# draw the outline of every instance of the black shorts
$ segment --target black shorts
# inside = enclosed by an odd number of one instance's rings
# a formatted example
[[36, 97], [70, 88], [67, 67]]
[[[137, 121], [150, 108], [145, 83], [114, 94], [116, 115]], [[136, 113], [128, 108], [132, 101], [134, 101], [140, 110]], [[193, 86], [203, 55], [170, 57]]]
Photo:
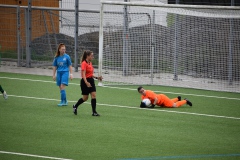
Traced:
[[87, 78], [87, 80], [91, 85], [93, 87], [87, 87], [87, 86], [84, 81], [85, 80], [81, 79], [80, 84], [81, 89], [82, 93], [82, 95], [90, 95], [88, 94], [92, 92], [96, 92], [96, 90], [95, 83], [93, 78]]

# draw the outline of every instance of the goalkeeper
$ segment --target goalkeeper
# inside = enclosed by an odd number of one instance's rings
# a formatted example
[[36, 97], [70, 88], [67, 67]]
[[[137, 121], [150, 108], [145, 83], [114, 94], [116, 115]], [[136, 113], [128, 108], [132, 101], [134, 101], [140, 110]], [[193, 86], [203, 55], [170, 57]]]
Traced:
[[141, 95], [141, 99], [150, 99], [151, 103], [151, 106], [149, 107], [146, 106], [145, 103], [141, 102], [140, 107], [143, 108], [154, 108], [155, 106], [156, 105], [161, 107], [165, 107], [170, 108], [180, 107], [185, 104], [192, 106], [192, 103], [188, 100], [186, 98], [183, 100], [181, 100], [181, 96], [179, 96], [176, 98], [171, 99], [166, 96], [167, 95], [161, 94], [157, 94], [150, 90], [145, 90], [141, 85], [139, 88], [138, 86], [138, 91]]

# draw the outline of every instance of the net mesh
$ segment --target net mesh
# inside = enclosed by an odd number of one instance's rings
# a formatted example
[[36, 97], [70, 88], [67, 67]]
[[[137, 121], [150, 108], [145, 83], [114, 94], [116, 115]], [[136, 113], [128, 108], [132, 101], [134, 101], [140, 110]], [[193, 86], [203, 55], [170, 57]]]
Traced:
[[[239, 43], [240, 37], [240, 10], [235, 8], [234, 10], [224, 9], [210, 9], [153, 7], [143, 6], [132, 6], [104, 4], [103, 20], [103, 42], [102, 63], [102, 67], [99, 71], [104, 76], [104, 85], [119, 84], [135, 84], [139, 85], [148, 84], [184, 87], [213, 90], [217, 90], [235, 92], [240, 92], [240, 47]], [[124, 14], [116, 16], [106, 11], [118, 11]]]
[[[38, 29], [33, 29], [32, 34], [32, 60], [36, 59], [38, 63], [45, 59], [49, 61], [47, 63], [51, 64], [59, 43], [64, 43], [66, 46], [66, 53], [69, 54], [73, 62], [75, 61], [74, 57], [75, 41], [75, 26], [76, 28], [75, 15], [74, 10], [66, 11], [55, 11], [33, 10], [32, 19], [32, 24], [37, 24], [37, 21], [41, 27]], [[91, 12], [79, 12], [79, 16], [78, 33], [78, 42], [77, 49], [78, 47], [77, 57], [76, 61], [78, 62], [84, 50], [89, 49], [96, 53], [98, 52], [98, 34], [99, 26], [97, 23], [99, 19], [99, 13]], [[60, 22], [56, 24], [52, 22]], [[36, 14], [37, 11], [40, 14]], [[54, 20], [55, 17], [58, 20]], [[35, 54], [38, 57], [34, 57]]]
[[[94, 53], [98, 53], [99, 17], [99, 12], [86, 10], [80, 10], [79, 14], [78, 35], [76, 35], [75, 30], [76, 26], [75, 17], [75, 9], [68, 9], [70, 10], [62, 9], [56, 10], [49, 8], [37, 8], [33, 5], [31, 13], [31, 35], [28, 36], [31, 37], [31, 46], [30, 67], [38, 67], [51, 68], [52, 64], [53, 57], [54, 57], [59, 43], [64, 43], [66, 46], [66, 51], [71, 57], [73, 62], [75, 62], [75, 52], [74, 54], [75, 46], [75, 37], [78, 37], [78, 43], [77, 48], [78, 48], [76, 61], [78, 62], [84, 50], [88, 49], [93, 51]], [[27, 15], [27, 7], [23, 6], [19, 7], [19, 12], [16, 6], [8, 7], [0, 5], [0, 14], [2, 18], [2, 25], [0, 28], [0, 33], [4, 36], [0, 41], [0, 55], [1, 59], [13, 61], [20, 61], [19, 66], [25, 67], [27, 64], [26, 58], [27, 54], [26, 48], [27, 44], [27, 24], [28, 20]], [[20, 57], [18, 57], [18, 48], [20, 53], [19, 52]], [[97, 54], [95, 61], [97, 61], [98, 58]], [[93, 62], [96, 64], [98, 62]]]

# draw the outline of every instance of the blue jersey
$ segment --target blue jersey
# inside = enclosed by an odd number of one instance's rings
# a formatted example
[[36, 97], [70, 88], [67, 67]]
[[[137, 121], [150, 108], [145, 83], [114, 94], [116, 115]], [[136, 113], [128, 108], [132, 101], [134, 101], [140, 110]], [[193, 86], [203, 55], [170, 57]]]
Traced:
[[66, 54], [64, 54], [61, 56], [55, 57], [53, 61], [53, 66], [57, 67], [57, 71], [69, 71], [69, 66], [73, 64], [72, 63], [69, 55], [65, 53]]

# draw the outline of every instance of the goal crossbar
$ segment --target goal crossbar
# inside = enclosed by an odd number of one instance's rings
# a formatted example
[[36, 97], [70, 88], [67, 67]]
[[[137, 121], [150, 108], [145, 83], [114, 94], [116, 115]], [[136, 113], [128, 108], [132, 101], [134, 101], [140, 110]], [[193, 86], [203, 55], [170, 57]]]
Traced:
[[240, 6], [221, 6], [205, 5], [188, 5], [174, 4], [152, 3], [145, 3], [129, 2], [123, 2], [107, 1], [101, 1], [102, 4], [116, 5], [120, 5], [135, 6], [151, 7], [155, 7], [172, 8], [179, 8], [196, 9], [216, 9], [233, 10], [240, 10]]

